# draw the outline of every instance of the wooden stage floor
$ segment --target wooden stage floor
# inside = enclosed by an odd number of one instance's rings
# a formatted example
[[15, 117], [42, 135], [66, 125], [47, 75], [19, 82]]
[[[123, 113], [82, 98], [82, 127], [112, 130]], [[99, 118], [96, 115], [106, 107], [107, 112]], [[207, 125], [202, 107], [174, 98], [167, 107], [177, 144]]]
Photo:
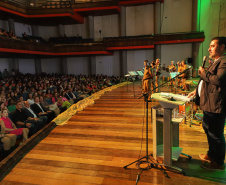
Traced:
[[[11, 171], [0, 183], [0, 185], [98, 185], [135, 185], [136, 181], [137, 175], [141, 170], [132, 165], [125, 169], [123, 167], [146, 154], [145, 129], [145, 104], [143, 98], [137, 99], [134, 95], [140, 95], [140, 83], [135, 83], [133, 92], [133, 83], [128, 86], [120, 87], [112, 91], [106, 93], [93, 105], [86, 108], [71, 118], [66, 125], [58, 126], [43, 140], [34, 147]], [[185, 124], [180, 124], [180, 145], [183, 149], [183, 152], [192, 156], [192, 161], [182, 155], [173, 165], [181, 168], [187, 172], [187, 176], [167, 171], [168, 179], [160, 170], [152, 168], [143, 172], [137, 185], [201, 185], [226, 184], [226, 173], [209, 171], [205, 170], [200, 167], [201, 162], [198, 155], [206, 152], [208, 146], [205, 134], [202, 130], [201, 126], [190, 127]], [[151, 119], [149, 119], [149, 152], [152, 153], [152, 128]], [[149, 108], [159, 103], [157, 102], [150, 102]]]

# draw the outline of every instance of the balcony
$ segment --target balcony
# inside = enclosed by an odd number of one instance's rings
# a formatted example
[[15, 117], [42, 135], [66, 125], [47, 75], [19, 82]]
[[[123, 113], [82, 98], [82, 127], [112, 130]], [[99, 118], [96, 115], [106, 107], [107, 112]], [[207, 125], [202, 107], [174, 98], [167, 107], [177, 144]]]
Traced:
[[14, 21], [30, 24], [51, 26], [53, 25], [55, 26], [60, 24], [64, 25], [71, 24], [84, 24], [84, 17], [89, 16], [96, 16], [105, 15], [120, 14], [120, 6], [132, 6], [137, 5], [152, 4], [158, 2], [163, 2], [163, 0], [111, 0], [113, 1], [104, 0], [106, 1], [96, 0], [92, 2], [82, 1], [72, 1], [66, 0], [68, 1], [50, 1], [43, 5], [37, 6], [38, 7], [33, 6], [29, 6], [26, 4], [19, 3], [19, 1], [0, 1], [0, 13], [1, 19], [7, 20], [10, 18], [16, 20]]
[[202, 43], [205, 39], [204, 32], [191, 32], [189, 33], [163, 34], [164, 35], [148, 35], [136, 36], [118, 37], [104, 38], [103, 42], [95, 42], [91, 39], [83, 39], [79, 42], [73, 42], [73, 40], [69, 43], [62, 38], [57, 40], [62, 42], [54, 43], [47, 42], [45, 43], [25, 41], [25, 40], [12, 39], [4, 37], [0, 37], [0, 47], [1, 57], [12, 57], [13, 54], [19, 57], [31, 57], [29, 58], [38, 57], [49, 57], [72, 56], [79, 56], [102, 55], [112, 55], [113, 51], [120, 50], [133, 50], [154, 49], [156, 45], [174, 44], [193, 43]]

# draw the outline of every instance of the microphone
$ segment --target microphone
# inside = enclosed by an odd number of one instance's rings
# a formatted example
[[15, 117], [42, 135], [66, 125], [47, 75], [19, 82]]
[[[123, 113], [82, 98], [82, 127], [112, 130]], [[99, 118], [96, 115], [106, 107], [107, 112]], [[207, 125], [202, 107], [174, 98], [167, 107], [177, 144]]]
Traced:
[[204, 69], [205, 65], [205, 64], [208, 58], [206, 57], [208, 56], [204, 56], [203, 59], [202, 66]]

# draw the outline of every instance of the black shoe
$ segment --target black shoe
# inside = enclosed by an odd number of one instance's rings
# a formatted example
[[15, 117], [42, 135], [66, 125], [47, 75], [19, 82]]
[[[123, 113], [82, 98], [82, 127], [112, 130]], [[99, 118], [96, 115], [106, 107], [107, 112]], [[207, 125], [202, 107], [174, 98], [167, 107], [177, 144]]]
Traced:
[[225, 171], [225, 165], [220, 165], [214, 162], [209, 162], [211, 163], [202, 163], [200, 166], [205, 169], [209, 170], [220, 171]]

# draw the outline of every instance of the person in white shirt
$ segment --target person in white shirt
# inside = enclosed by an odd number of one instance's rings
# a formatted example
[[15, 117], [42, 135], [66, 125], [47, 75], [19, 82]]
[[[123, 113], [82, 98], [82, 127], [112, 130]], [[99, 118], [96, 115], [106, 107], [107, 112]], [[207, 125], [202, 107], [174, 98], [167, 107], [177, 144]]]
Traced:
[[202, 124], [208, 140], [209, 148], [206, 154], [200, 154], [199, 157], [206, 163], [201, 164], [201, 167], [210, 170], [225, 170], [224, 159], [225, 161], [225, 143], [224, 130], [226, 114], [226, 37], [214, 37], [211, 41], [208, 51], [209, 51], [209, 56], [213, 61], [207, 69], [200, 66], [198, 72], [200, 76], [200, 80], [197, 88], [188, 95], [188, 97], [192, 97], [196, 96], [196, 104], [200, 106], [203, 111], [203, 120]]
[[24, 104], [24, 109], [28, 117], [28, 119], [32, 121], [32, 122], [37, 124], [40, 125], [44, 126], [47, 122], [48, 118], [47, 116], [37, 116], [33, 110], [31, 109], [30, 104], [28, 101], [25, 101]]

